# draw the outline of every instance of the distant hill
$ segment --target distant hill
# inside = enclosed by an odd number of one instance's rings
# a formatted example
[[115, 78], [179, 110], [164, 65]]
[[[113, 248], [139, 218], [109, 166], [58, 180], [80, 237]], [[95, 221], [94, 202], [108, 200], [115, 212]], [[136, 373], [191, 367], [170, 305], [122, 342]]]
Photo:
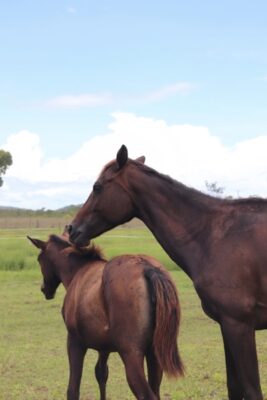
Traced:
[[35, 210], [22, 208], [4, 206], [0, 206], [0, 217], [14, 217], [21, 216], [19, 217], [28, 216], [36, 216], [40, 217], [45, 216], [43, 217], [55, 216], [74, 215], [78, 210], [81, 206], [82, 205], [70, 205], [63, 207], [56, 210], [51, 210], [42, 208], [42, 209]]

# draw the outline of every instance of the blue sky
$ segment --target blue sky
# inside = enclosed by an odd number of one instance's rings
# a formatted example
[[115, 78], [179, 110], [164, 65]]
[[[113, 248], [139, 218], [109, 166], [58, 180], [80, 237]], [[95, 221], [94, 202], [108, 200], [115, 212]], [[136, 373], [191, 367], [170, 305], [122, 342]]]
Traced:
[[[267, 135], [267, 1], [227, 1], [222, 2], [206, 1], [119, 1], [11, 0], [0, 5], [0, 68], [0, 146], [12, 150], [9, 143], [10, 138], [22, 131], [28, 133], [28, 148], [24, 137], [25, 153], [35, 143], [34, 150], [41, 153], [38, 166], [42, 169], [52, 160], [59, 159], [64, 163], [96, 137], [102, 137], [101, 145], [105, 146], [105, 138], [116, 131], [110, 129], [111, 122], [120, 127], [119, 120], [124, 121], [125, 141], [131, 142], [129, 123], [124, 117], [133, 113], [137, 119], [143, 117], [155, 122], [161, 120], [170, 128], [176, 126], [207, 127], [211, 140], [218, 138], [221, 146], [229, 152], [238, 147], [240, 143]], [[50, 198], [34, 195], [27, 185], [33, 185], [29, 164], [28, 176], [17, 176], [14, 171], [7, 174], [0, 204], [13, 202], [20, 206], [53, 207], [68, 204], [70, 200], [82, 203], [85, 190], [77, 193], [77, 197]], [[179, 175], [174, 168], [166, 171], [179, 179], [184, 177], [188, 183], [200, 187], [204, 179], [216, 179], [216, 175], [209, 177], [207, 172], [196, 181], [188, 175]], [[236, 182], [232, 189], [233, 195], [238, 193], [267, 195], [262, 188], [248, 186], [247, 190]], [[42, 181], [35, 178], [34, 183], [36, 192], [45, 185], [49, 187], [49, 178], [46, 174]], [[150, 151], [148, 146], [142, 146], [142, 139], [138, 146], [133, 141], [133, 151]], [[20, 195], [8, 197], [14, 190], [14, 178], [20, 190]], [[218, 178], [225, 186], [230, 188], [229, 181], [221, 176], [218, 170]], [[32, 201], [26, 196], [22, 192], [32, 193]], [[89, 173], [87, 187], [94, 178]], [[138, 125], [144, 139], [147, 133]], [[111, 157], [105, 150], [106, 162]], [[20, 147], [21, 134], [16, 141]], [[188, 159], [194, 163], [189, 150]], [[19, 171], [19, 161], [14, 160]], [[260, 173], [266, 172], [263, 165]], [[88, 153], [88, 164], [92, 155]], [[151, 150], [151, 157], [157, 165]]]

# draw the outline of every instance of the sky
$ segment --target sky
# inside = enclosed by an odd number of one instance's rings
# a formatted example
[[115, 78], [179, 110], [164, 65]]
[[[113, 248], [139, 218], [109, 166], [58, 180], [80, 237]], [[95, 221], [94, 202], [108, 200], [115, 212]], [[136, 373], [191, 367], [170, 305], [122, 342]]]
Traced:
[[13, 163], [4, 177], [4, 184], [0, 189], [0, 206], [55, 209], [71, 204], [80, 204], [85, 201], [98, 174], [104, 164], [114, 158], [121, 144], [127, 145], [130, 158], [146, 155], [146, 164], [192, 187], [207, 192], [206, 182], [215, 182], [224, 189], [224, 194], [236, 197], [257, 196], [267, 197], [267, 2], [263, 0], [186, 1], [172, 0], [99, 1], [83, 0], [11, 0], [0, 4], [0, 148], [11, 151]]

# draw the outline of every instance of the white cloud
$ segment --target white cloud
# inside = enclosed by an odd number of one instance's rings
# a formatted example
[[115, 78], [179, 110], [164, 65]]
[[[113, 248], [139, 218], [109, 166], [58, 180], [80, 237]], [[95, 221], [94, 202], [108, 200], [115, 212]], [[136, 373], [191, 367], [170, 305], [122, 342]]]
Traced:
[[67, 12], [71, 14], [76, 14], [77, 13], [77, 9], [76, 8], [72, 6], [68, 6], [67, 8]]
[[121, 144], [127, 145], [130, 157], [134, 158], [142, 155], [146, 156], [147, 164], [161, 172], [168, 174], [186, 184], [205, 191], [205, 181], [217, 183], [226, 189], [226, 194], [245, 196], [254, 195], [267, 196], [267, 159], [266, 155], [267, 141], [267, 135], [240, 142], [231, 147], [226, 146], [205, 127], [188, 125], [168, 125], [165, 121], [141, 117], [128, 113], [115, 113], [106, 134], [94, 137], [81, 145], [80, 149], [69, 157], [64, 159], [47, 159], [43, 154], [40, 140], [38, 135], [27, 131], [22, 131], [9, 137], [3, 147], [11, 152], [13, 157], [13, 164], [7, 172], [4, 179], [5, 183], [1, 190], [1, 197], [0, 204], [10, 204], [14, 203], [23, 207], [41, 207], [54, 208], [72, 203], [81, 203], [85, 201], [93, 183], [104, 164], [114, 158]]
[[71, 109], [87, 107], [93, 107], [105, 105], [112, 103], [112, 97], [109, 93], [91, 94], [89, 93], [87, 94], [58, 96], [49, 100], [45, 103], [45, 106], [51, 108], [56, 108]]
[[144, 95], [143, 98], [146, 101], [158, 101], [166, 98], [173, 95], [177, 94], [186, 94], [190, 93], [197, 88], [197, 86], [189, 82], [178, 82], [178, 83], [171, 85], [165, 86], [157, 90], [151, 92]]
[[20, 179], [39, 180], [40, 167], [43, 156], [40, 144], [40, 140], [38, 135], [34, 133], [30, 132], [26, 130], [22, 130], [16, 134], [13, 134], [9, 136], [6, 143], [1, 147], [11, 152], [13, 161], [13, 165], [8, 169], [7, 175], [13, 177]]
[[160, 101], [175, 95], [176, 94], [189, 94], [199, 86], [189, 82], [179, 82], [174, 84], [161, 87], [161, 88], [137, 95], [131, 95], [120, 94], [116, 95], [111, 93], [87, 93], [75, 95], [71, 94], [59, 96], [49, 99], [43, 105], [48, 108], [65, 109], [92, 108], [112, 104], [150, 102]]

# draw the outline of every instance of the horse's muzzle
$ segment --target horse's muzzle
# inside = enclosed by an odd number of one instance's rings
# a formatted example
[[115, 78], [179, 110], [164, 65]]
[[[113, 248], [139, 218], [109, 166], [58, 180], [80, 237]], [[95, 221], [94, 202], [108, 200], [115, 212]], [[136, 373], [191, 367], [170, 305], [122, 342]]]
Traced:
[[69, 239], [75, 246], [80, 247], [84, 247], [88, 245], [89, 245], [90, 241], [86, 238], [83, 231], [78, 229], [75, 229], [71, 224], [66, 227], [66, 228], [69, 235]]

